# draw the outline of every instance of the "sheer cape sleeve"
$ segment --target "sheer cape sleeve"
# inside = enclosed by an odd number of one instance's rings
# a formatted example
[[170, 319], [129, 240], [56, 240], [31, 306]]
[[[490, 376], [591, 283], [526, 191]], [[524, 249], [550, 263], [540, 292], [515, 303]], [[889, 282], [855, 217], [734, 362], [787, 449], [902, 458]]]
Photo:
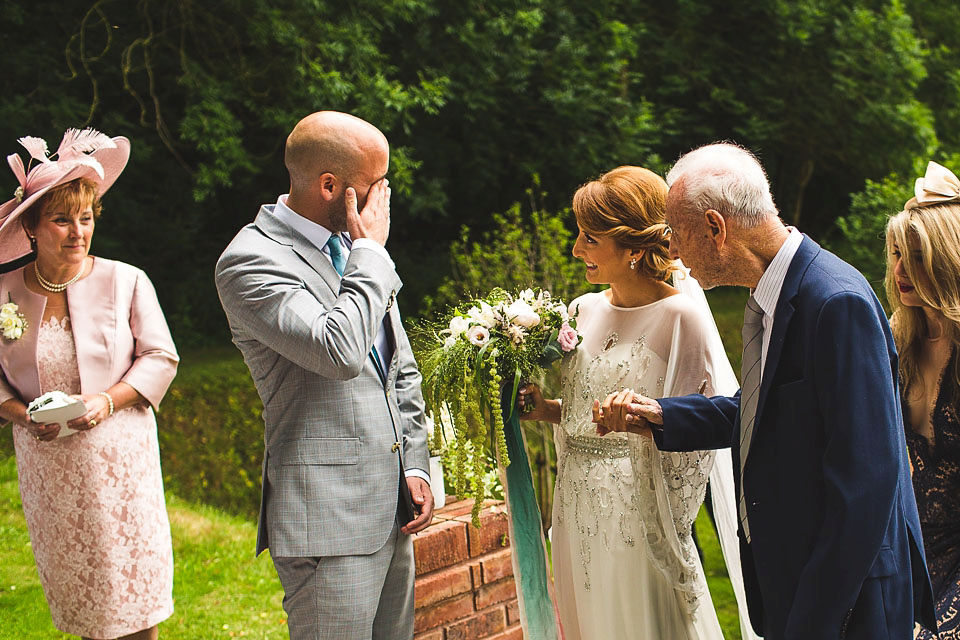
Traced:
[[[629, 438], [632, 462], [635, 468], [653, 466], [662, 481], [654, 483], [652, 495], [644, 490], [635, 497], [647, 529], [646, 534], [653, 564], [682, 594], [691, 614], [699, 607], [701, 598], [709, 596], [705, 582], [699, 578], [699, 559], [691, 534], [693, 524], [706, 493], [707, 483], [714, 461], [714, 451], [659, 452], [650, 439], [630, 434]], [[695, 304], [677, 305], [678, 312], [661, 320], [670, 328], [662, 395], [669, 396], [697, 393], [701, 388], [713, 389], [708, 336], [711, 326]]]
[[[726, 565], [738, 606], [742, 639], [747, 640], [760, 640], [760, 636], [755, 633], [750, 622], [741, 568], [740, 554], [732, 456], [730, 448], [722, 448], [715, 451], [715, 460], [709, 477], [711, 497], [718, 536]], [[693, 300], [700, 311], [704, 324], [707, 389], [703, 392], [708, 395], [733, 396], [739, 388], [739, 383], [726, 355], [717, 327], [702, 289], [697, 281], [685, 271], [675, 275], [674, 286]]]

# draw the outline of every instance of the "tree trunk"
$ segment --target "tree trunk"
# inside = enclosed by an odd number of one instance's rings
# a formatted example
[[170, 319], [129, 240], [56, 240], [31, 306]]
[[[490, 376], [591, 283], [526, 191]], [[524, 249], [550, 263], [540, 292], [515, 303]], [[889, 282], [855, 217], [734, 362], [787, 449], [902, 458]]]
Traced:
[[797, 226], [801, 217], [804, 193], [806, 187], [812, 176], [815, 165], [813, 159], [796, 156], [787, 156], [780, 162], [776, 185], [774, 192], [775, 201], [779, 207], [782, 218], [790, 224]]

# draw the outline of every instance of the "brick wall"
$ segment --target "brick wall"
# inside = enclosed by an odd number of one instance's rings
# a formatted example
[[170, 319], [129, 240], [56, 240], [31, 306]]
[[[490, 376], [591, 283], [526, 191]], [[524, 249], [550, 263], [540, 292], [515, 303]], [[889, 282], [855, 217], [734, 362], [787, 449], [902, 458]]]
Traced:
[[415, 640], [522, 640], [523, 634], [520, 625], [516, 591], [513, 574], [506, 516], [501, 502], [488, 501], [481, 513], [481, 529], [470, 525], [472, 501], [462, 501], [451, 504], [436, 512], [433, 524], [414, 538], [416, 564], [415, 603]]

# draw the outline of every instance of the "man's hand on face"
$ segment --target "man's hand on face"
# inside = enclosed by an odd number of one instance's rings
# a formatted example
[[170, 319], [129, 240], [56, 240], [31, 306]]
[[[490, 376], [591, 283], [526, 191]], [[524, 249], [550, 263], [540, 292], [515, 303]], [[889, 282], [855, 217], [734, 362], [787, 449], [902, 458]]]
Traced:
[[390, 197], [391, 191], [385, 178], [372, 185], [368, 193], [366, 203], [361, 212], [357, 210], [357, 195], [354, 187], [348, 187], [345, 192], [346, 216], [347, 231], [352, 239], [367, 238], [372, 240], [383, 246], [386, 242], [389, 234], [390, 220]]

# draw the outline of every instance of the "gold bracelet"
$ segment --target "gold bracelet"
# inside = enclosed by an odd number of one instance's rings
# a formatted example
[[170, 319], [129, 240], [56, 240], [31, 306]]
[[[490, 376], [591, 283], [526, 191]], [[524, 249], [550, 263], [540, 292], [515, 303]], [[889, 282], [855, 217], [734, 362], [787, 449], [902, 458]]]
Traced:
[[98, 395], [103, 396], [107, 400], [109, 408], [108, 417], [113, 415], [115, 407], [114, 402], [110, 394], [105, 391], [103, 392], [99, 392]]

